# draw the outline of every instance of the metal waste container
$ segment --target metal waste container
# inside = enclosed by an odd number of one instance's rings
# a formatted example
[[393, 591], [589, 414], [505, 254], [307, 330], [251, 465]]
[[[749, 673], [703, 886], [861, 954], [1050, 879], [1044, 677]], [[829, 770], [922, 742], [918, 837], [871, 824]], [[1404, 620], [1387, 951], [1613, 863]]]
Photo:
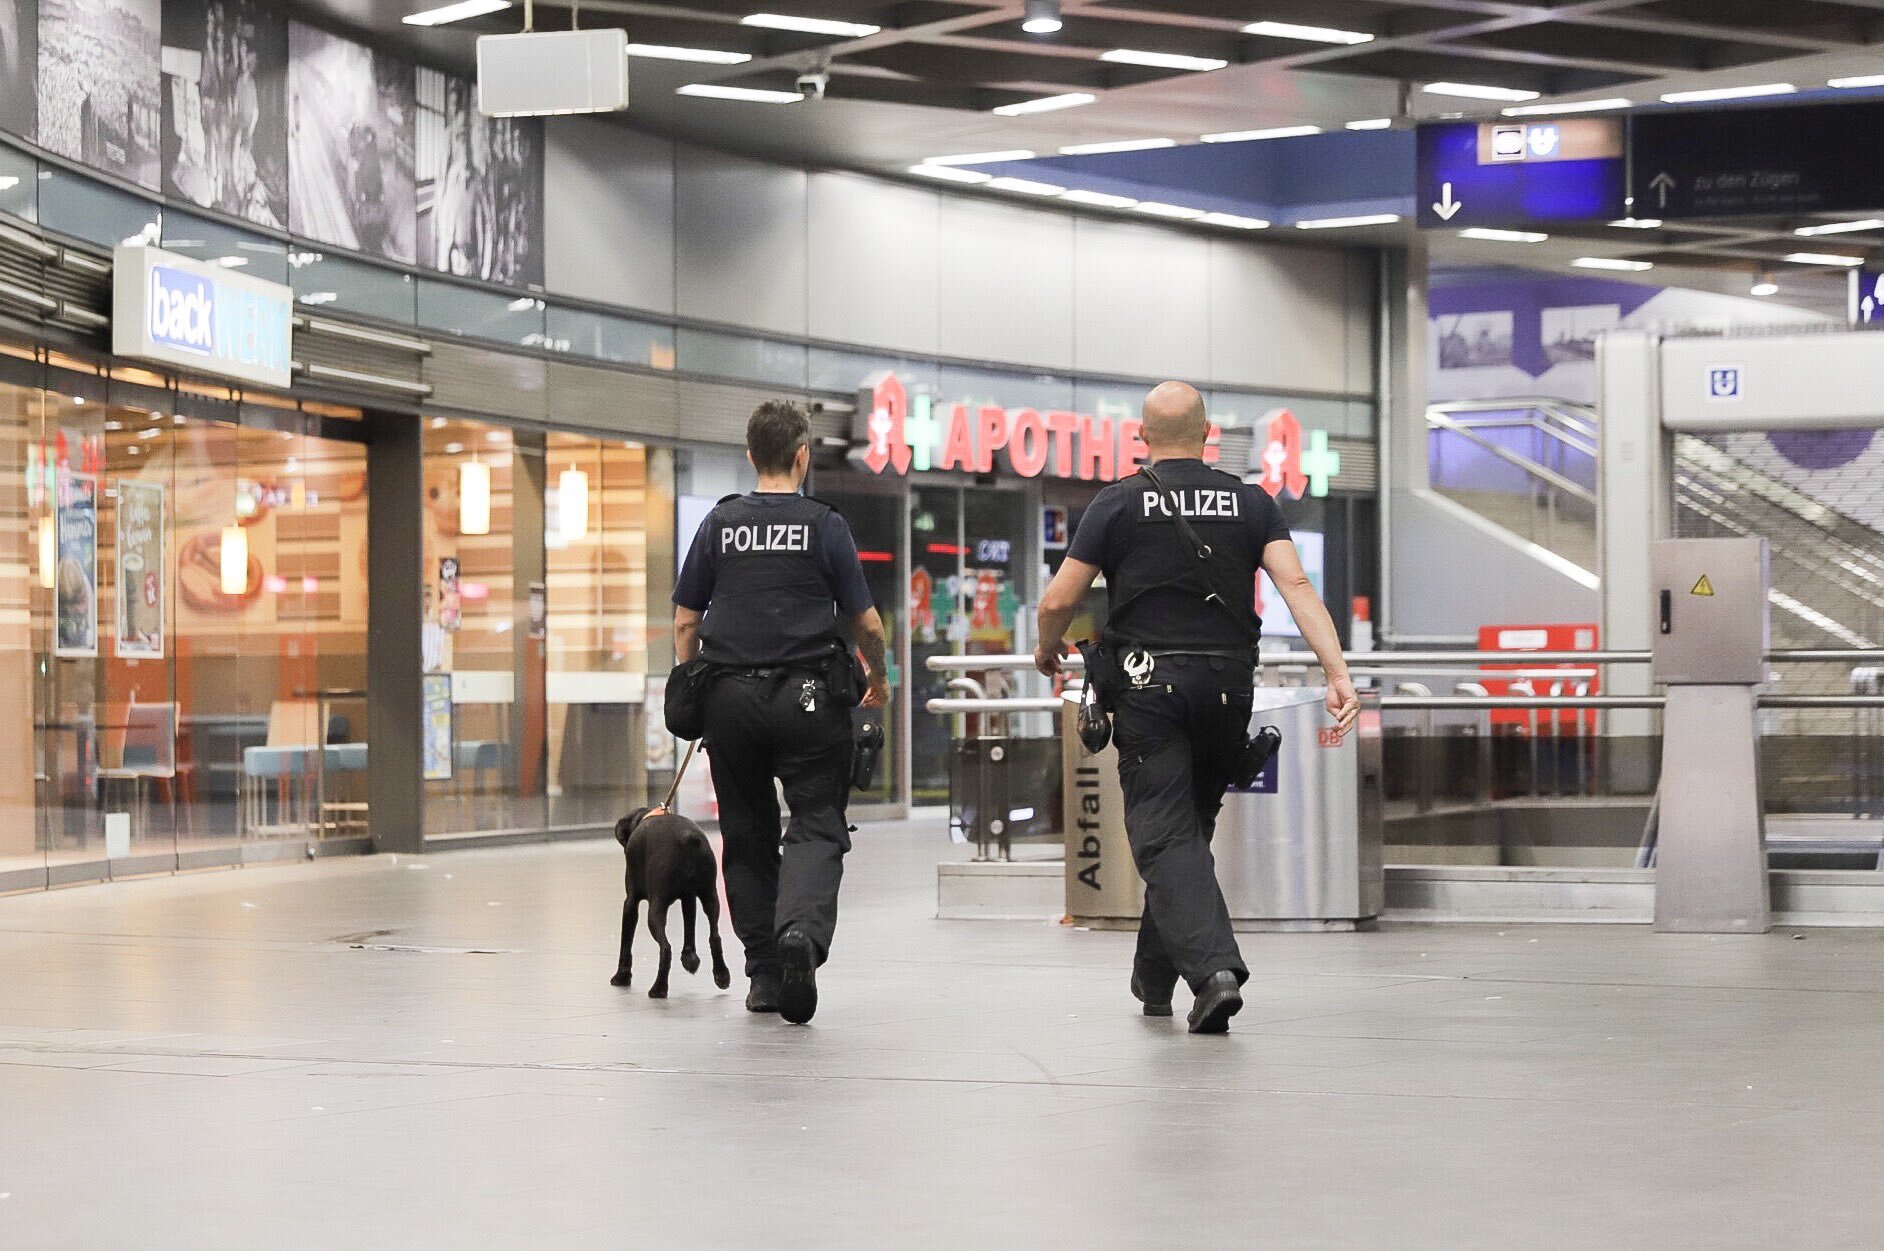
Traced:
[[[1382, 908], [1380, 715], [1377, 694], [1365, 691], [1357, 731], [1333, 744], [1322, 688], [1257, 688], [1250, 726], [1275, 725], [1284, 738], [1277, 757], [1254, 788], [1227, 794], [1212, 843], [1219, 878], [1234, 925], [1240, 929], [1349, 929], [1372, 924]], [[1131, 928], [1142, 914], [1143, 891], [1126, 838], [1115, 748], [1089, 756], [1078, 739], [1076, 695], [1068, 695], [1062, 710], [1067, 912], [1076, 922], [1103, 928]]]

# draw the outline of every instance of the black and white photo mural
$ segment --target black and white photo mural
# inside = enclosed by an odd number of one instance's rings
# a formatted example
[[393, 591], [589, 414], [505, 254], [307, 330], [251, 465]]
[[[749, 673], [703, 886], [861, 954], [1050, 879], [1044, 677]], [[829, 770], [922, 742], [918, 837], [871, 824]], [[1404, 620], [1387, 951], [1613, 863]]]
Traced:
[[161, 110], [158, 91], [161, 39], [159, 0], [39, 0], [36, 140], [48, 150], [154, 189], [159, 187]]
[[288, 228], [288, 22], [260, 0], [171, 0], [166, 6], [163, 35], [163, 191], [168, 195], [278, 229]]
[[416, 262], [414, 157], [415, 103], [413, 66], [399, 58], [295, 22], [289, 26], [289, 115], [290, 231], [307, 238], [408, 263]]
[[445, 272], [506, 285], [540, 285], [543, 280], [543, 129], [540, 120], [486, 118], [476, 107], [475, 88], [471, 81], [427, 68], [417, 70], [418, 132], [417, 184], [418, 262]]
[[0, 0], [0, 129], [31, 139], [35, 131], [36, 97], [35, 67], [37, 62], [37, 0]]

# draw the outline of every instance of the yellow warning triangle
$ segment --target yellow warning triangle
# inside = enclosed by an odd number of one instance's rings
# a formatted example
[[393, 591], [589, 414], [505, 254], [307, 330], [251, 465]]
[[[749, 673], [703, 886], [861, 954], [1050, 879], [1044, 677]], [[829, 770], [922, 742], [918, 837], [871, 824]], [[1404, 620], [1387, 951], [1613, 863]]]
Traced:
[[1715, 593], [1708, 576], [1703, 574], [1691, 590], [1690, 595], [1708, 597], [1713, 597]]

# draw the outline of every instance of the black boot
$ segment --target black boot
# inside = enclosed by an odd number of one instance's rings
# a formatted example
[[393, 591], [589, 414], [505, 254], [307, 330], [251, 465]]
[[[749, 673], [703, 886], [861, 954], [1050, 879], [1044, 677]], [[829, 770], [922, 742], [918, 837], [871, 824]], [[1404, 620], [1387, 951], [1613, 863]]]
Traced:
[[1163, 984], [1161, 994], [1151, 985], [1151, 981], [1135, 970], [1132, 975], [1130, 985], [1132, 994], [1143, 1006], [1143, 1015], [1150, 1017], [1169, 1017], [1173, 1015], [1172, 998], [1174, 984]]
[[794, 926], [778, 939], [778, 949], [784, 968], [778, 1003], [780, 1013], [786, 1021], [795, 1024], [806, 1024], [815, 1013], [817, 1005], [815, 974], [817, 954], [811, 939]]
[[1216, 1034], [1227, 1033], [1229, 1019], [1242, 1009], [1243, 1003], [1235, 973], [1229, 970], [1221, 970], [1210, 975], [1198, 990], [1188, 1018], [1189, 1032], [1193, 1034]]
[[779, 1011], [781, 975], [777, 969], [761, 968], [751, 973], [749, 990], [746, 1000], [746, 1010], [755, 1013], [775, 1013]]

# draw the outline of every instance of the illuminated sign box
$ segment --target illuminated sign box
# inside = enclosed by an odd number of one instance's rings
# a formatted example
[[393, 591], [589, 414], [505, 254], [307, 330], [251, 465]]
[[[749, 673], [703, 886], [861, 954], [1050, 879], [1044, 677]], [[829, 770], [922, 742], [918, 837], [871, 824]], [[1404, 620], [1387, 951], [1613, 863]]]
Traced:
[[112, 351], [120, 356], [166, 364], [198, 373], [275, 388], [287, 388], [292, 380], [292, 330], [294, 299], [291, 288], [149, 247], [119, 246], [114, 253], [112, 316]]
[[1621, 118], [1564, 118], [1498, 122], [1464, 122], [1421, 125], [1418, 130], [1416, 189], [1419, 226], [1428, 229], [1479, 227], [1519, 228], [1572, 222], [1613, 220], [1625, 216], [1626, 174], [1624, 123]]

